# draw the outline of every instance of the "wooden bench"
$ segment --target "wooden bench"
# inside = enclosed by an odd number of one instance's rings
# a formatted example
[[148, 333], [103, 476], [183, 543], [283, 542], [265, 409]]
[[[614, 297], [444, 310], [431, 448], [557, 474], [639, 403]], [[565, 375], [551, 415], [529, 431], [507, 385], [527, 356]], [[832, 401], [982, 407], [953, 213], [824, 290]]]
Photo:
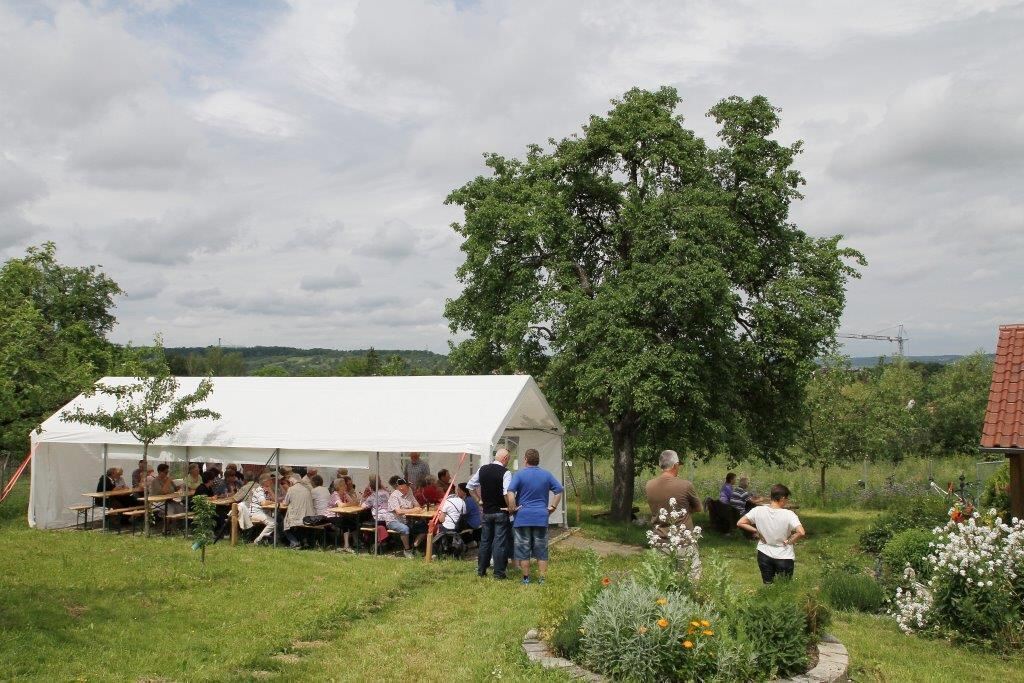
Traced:
[[[323, 538], [324, 542], [323, 545], [326, 549], [326, 537], [329, 529], [334, 528], [329, 522], [324, 524], [314, 525], [300, 524], [293, 527], [294, 528], [300, 528], [309, 531], [318, 531], [323, 532]], [[335, 548], [338, 549], [338, 539], [335, 535]]]
[[90, 504], [83, 504], [68, 506], [69, 510], [76, 512], [76, 529], [81, 523], [81, 530], [88, 530], [89, 518], [89, 514], [94, 508], [94, 506]]
[[136, 509], [122, 510], [121, 514], [123, 518], [131, 520], [132, 524], [132, 534], [134, 535], [136, 531], [136, 520], [144, 517], [146, 513], [145, 508], [138, 508]]
[[[106, 510], [105, 517], [112, 519], [134, 519], [128, 516], [128, 513], [142, 512], [145, 509], [141, 506], [135, 506], [137, 507], [119, 508], [110, 508]], [[120, 524], [117, 524], [117, 531], [120, 535]], [[134, 529], [134, 520], [133, 522], [133, 531]]]

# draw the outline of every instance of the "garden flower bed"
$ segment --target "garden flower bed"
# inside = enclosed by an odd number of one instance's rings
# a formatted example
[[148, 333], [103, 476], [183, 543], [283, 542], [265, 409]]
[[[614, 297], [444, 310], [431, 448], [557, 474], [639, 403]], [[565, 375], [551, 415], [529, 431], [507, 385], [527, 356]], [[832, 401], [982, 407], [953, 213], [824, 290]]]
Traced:
[[[816, 654], [813, 667], [805, 673], [787, 679], [775, 679], [774, 683], [784, 683], [788, 681], [800, 681], [800, 683], [831, 683], [846, 680], [848, 671], [849, 660], [846, 648], [832, 637], [823, 634], [822, 640], [815, 646]], [[572, 677], [583, 680], [596, 682], [607, 681], [605, 677], [590, 671], [552, 652], [548, 644], [541, 639], [537, 629], [531, 629], [524, 636], [522, 644], [525, 653], [530, 660], [540, 664], [546, 668], [563, 669]]]
[[[577, 677], [635, 681], [761, 681], [798, 674], [805, 680], [838, 680], [846, 671], [845, 650], [835, 642], [822, 641], [821, 630], [830, 614], [817, 598], [817, 589], [785, 580], [753, 591], [737, 588], [723, 560], [712, 554], [701, 567], [697, 550], [700, 528], [685, 529], [685, 511], [661, 511], [662, 529], [649, 535], [650, 549], [637, 569], [624, 575], [606, 575], [595, 555], [589, 560], [586, 587], [564, 613], [552, 619], [544, 631], [551, 648], [531, 633], [524, 645], [529, 657], [545, 665], [567, 668]], [[820, 665], [821, 671], [812, 679], [805, 678]]]

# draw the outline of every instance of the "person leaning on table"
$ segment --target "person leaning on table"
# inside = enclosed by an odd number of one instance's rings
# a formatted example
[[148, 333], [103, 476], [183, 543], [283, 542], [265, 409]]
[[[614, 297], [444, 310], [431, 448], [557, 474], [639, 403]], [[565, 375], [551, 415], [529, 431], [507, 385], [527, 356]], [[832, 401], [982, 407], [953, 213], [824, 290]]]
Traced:
[[758, 536], [757, 562], [764, 584], [772, 583], [776, 576], [793, 577], [795, 561], [794, 543], [805, 535], [805, 531], [797, 515], [791, 510], [784, 508], [789, 501], [790, 491], [785, 485], [777, 484], [771, 488], [770, 504], [755, 507], [744, 515], [737, 523], [737, 527]]

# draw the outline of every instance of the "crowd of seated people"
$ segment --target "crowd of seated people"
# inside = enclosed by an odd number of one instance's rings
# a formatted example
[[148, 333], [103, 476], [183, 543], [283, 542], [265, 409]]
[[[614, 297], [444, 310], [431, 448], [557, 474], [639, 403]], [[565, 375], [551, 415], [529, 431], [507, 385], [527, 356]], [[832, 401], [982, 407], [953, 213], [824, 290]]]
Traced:
[[[416, 490], [404, 477], [392, 476], [386, 486], [372, 474], [361, 495], [345, 469], [340, 469], [328, 488], [316, 467], [304, 469], [284, 467], [256, 475], [249, 470], [246, 478], [237, 465], [227, 464], [222, 473], [219, 465], [190, 463], [184, 477], [176, 482], [171, 476], [169, 463], [158, 463], [155, 472], [140, 461], [138, 469], [132, 475], [133, 482], [142, 482], [126, 493], [107, 497], [107, 508], [127, 508], [141, 505], [143, 485], [151, 496], [183, 495], [178, 499], [163, 500], [153, 506], [156, 516], [185, 512], [188, 496], [206, 496], [216, 499], [230, 497], [245, 509], [246, 528], [255, 528], [253, 544], [271, 543], [276, 527], [291, 549], [303, 547], [305, 527], [315, 526], [337, 536], [340, 551], [353, 553], [362, 516], [382, 527], [377, 540], [384, 541], [392, 531], [401, 542], [404, 555], [408, 557], [425, 542], [428, 521], [415, 515], [437, 505], [440, 511], [437, 535], [442, 536], [468, 531], [465, 541], [479, 542], [482, 513], [479, 505], [470, 495], [465, 483], [453, 485], [450, 472], [441, 469], [437, 478], [428, 474], [422, 478], [422, 485]], [[97, 484], [97, 492], [126, 488], [122, 468], [111, 467]], [[227, 532], [230, 506], [219, 504], [216, 508], [215, 541]], [[360, 506], [365, 515], [337, 513], [332, 509], [344, 506]], [[280, 510], [266, 503], [281, 502]]]

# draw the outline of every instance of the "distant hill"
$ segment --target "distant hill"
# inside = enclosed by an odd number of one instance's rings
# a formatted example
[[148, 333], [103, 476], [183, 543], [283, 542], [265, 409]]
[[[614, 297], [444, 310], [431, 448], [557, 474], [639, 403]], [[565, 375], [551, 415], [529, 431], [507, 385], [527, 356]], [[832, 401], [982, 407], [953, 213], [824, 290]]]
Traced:
[[[366, 357], [370, 349], [344, 350], [318, 348], [306, 349], [272, 346], [256, 346], [252, 347], [220, 347], [224, 354], [239, 354], [243, 360], [246, 374], [252, 374], [261, 368], [272, 365], [282, 368], [290, 376], [329, 374], [331, 369], [345, 359]], [[398, 355], [418, 374], [444, 374], [449, 366], [447, 356], [424, 350], [402, 350], [374, 349], [377, 355], [382, 359]], [[170, 347], [165, 349], [168, 356], [188, 357], [205, 355], [212, 347]]]
[[[948, 354], [946, 355], [936, 355], [906, 356], [906, 360], [912, 363], [917, 363], [925, 365], [944, 365], [952, 363], [964, 357], [964, 355]], [[874, 366], [878, 364], [881, 357], [887, 363], [893, 362], [893, 356], [869, 356], [865, 357], [851, 357], [851, 366], [857, 369]], [[988, 354], [989, 358], [994, 358], [994, 354]]]

